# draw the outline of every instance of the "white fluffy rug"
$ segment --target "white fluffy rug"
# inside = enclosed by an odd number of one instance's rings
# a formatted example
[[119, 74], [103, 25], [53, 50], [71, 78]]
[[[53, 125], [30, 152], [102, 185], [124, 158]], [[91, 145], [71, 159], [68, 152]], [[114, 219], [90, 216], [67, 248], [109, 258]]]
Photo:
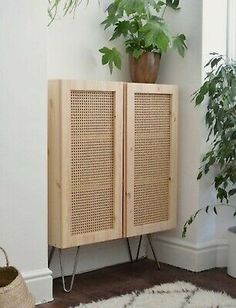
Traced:
[[81, 304], [75, 308], [229, 308], [236, 308], [236, 299], [234, 299], [224, 293], [203, 290], [189, 283], [183, 282], [177, 282], [175, 283], [170, 283], [156, 286], [141, 292], [136, 292], [117, 297], [88, 304]]

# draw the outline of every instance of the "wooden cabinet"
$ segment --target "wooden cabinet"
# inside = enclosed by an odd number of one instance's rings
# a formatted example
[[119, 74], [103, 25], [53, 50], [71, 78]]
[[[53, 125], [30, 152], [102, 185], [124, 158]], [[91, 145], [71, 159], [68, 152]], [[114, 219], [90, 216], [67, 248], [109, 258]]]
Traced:
[[49, 162], [49, 245], [60, 248], [65, 248], [170, 229], [175, 226], [176, 216], [176, 174], [177, 90], [175, 86], [154, 85], [112, 82], [83, 82], [64, 80], [54, 80], [49, 82], [48, 126]]

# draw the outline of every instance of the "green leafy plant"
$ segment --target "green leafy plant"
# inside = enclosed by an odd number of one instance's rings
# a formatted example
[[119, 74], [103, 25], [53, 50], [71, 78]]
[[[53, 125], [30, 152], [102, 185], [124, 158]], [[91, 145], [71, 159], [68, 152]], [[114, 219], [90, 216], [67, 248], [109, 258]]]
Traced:
[[[179, 4], [179, 0], [168, 0], [164, 1], [156, 0], [114, 0], [109, 6], [106, 11], [107, 15], [106, 19], [102, 22], [105, 30], [112, 27], [113, 31], [110, 41], [112, 41], [122, 36], [125, 40], [126, 51], [138, 59], [144, 52], [155, 52], [160, 54], [164, 53], [169, 49], [173, 47], [177, 50], [179, 54], [183, 57], [187, 48], [186, 43], [186, 38], [184, 34], [180, 34], [172, 36], [164, 19], [167, 8], [176, 11], [180, 9]], [[102, 64], [108, 64], [112, 74], [113, 67], [121, 68], [121, 56], [118, 50], [115, 48], [110, 49], [106, 47], [104, 47], [99, 50], [103, 55], [102, 60]]]
[[[77, 8], [81, 3], [84, 0], [48, 0], [48, 15], [50, 19], [49, 25], [54, 21], [58, 13], [59, 8], [61, 7], [63, 12], [63, 16], [73, 13], [74, 14]], [[89, 1], [89, 0], [86, 0], [88, 5]]]
[[[214, 167], [216, 171], [213, 184], [217, 194], [217, 198], [221, 203], [218, 205], [209, 205], [199, 210], [187, 220], [183, 228], [183, 237], [185, 237], [188, 228], [194, 221], [200, 212], [204, 209], [208, 214], [211, 210], [214, 214], [218, 215], [217, 206], [226, 205], [235, 208], [235, 206], [229, 205], [229, 198], [236, 194], [236, 62], [221, 55], [214, 53], [210, 61], [206, 64], [206, 68], [210, 69], [206, 76], [205, 81], [201, 87], [194, 94], [193, 100], [196, 106], [207, 103], [207, 109], [205, 117], [205, 122], [207, 126], [208, 130], [207, 142], [210, 143], [210, 150], [204, 155], [197, 179], [200, 180], [202, 176], [206, 174]], [[236, 210], [233, 215], [236, 216]]]

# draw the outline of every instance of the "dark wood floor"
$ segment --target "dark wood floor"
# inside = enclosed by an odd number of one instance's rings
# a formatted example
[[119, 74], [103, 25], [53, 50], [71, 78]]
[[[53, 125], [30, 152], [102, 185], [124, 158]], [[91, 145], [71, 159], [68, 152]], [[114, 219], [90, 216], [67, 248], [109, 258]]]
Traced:
[[226, 269], [214, 269], [198, 273], [194, 273], [167, 265], [163, 264], [161, 271], [158, 271], [156, 264], [152, 261], [146, 259], [132, 264], [128, 263], [107, 268], [79, 275], [76, 277], [73, 291], [71, 293], [67, 294], [62, 291], [61, 279], [54, 279], [54, 302], [46, 304], [40, 305], [37, 307], [44, 308], [66, 308], [77, 305], [80, 303], [86, 303], [100, 299], [104, 299], [123, 294], [136, 290], [140, 290], [151, 287], [157, 284], [179, 281], [184, 281], [191, 282], [196, 285], [203, 288], [216, 291], [224, 291], [236, 299], [236, 279], [229, 277], [226, 273]]

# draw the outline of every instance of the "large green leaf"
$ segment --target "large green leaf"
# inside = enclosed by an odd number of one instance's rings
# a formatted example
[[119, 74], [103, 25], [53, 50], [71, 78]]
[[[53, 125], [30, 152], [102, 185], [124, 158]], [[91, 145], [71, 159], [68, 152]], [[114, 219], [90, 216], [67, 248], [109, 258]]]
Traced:
[[107, 17], [101, 24], [105, 25], [104, 30], [105, 28], [105, 30], [111, 26], [115, 25], [118, 20], [118, 16], [111, 14], [107, 16]]
[[119, 6], [119, 8], [124, 10], [129, 17], [131, 14], [135, 14], [135, 13], [139, 15], [144, 14], [146, 11], [145, 1], [143, 0], [121, 0]]
[[171, 38], [169, 34], [165, 24], [163, 22], [153, 21], [149, 21], [140, 31], [144, 37], [146, 47], [153, 46], [159, 49], [161, 53], [166, 52], [168, 48], [169, 47], [170, 47]]
[[123, 20], [125, 21], [120, 21], [117, 23], [116, 24], [116, 28], [115, 26], [114, 32], [111, 38], [111, 40], [113, 40], [117, 38], [122, 35], [125, 37], [127, 36], [131, 28], [132, 31], [132, 26], [129, 21]]
[[119, 51], [115, 48], [110, 49], [106, 47], [104, 47], [99, 50], [103, 55], [102, 58], [102, 63], [103, 65], [108, 64], [110, 71], [111, 74], [115, 65], [118, 69], [121, 69], [121, 56]]
[[106, 11], [107, 11], [108, 15], [116, 15], [120, 4], [120, 0], [115, 0], [117, 1], [113, 1], [108, 7]]

